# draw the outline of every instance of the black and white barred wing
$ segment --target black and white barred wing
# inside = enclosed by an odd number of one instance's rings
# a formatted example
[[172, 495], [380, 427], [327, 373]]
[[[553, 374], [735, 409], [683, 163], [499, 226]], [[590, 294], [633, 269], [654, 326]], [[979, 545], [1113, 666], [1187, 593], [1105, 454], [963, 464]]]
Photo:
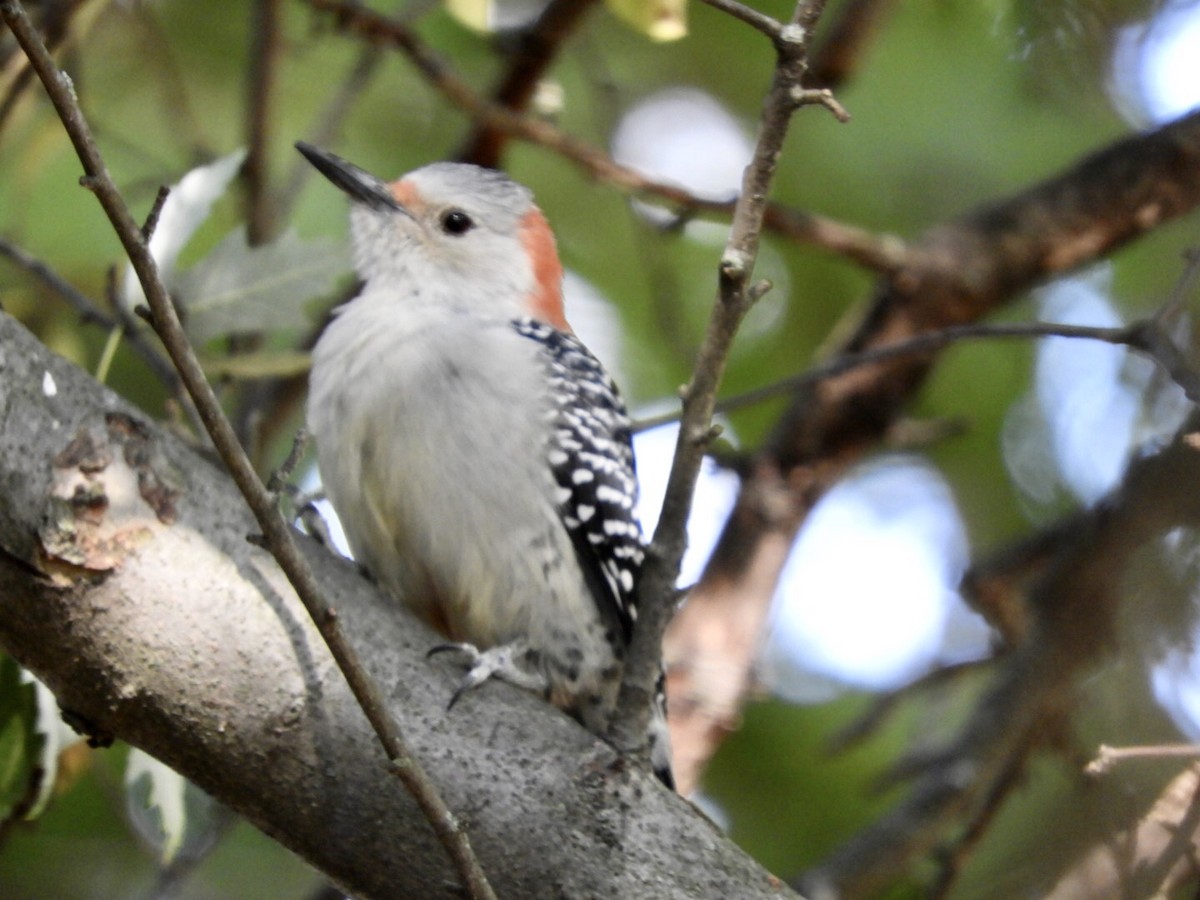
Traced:
[[513, 322], [517, 332], [543, 346], [553, 400], [550, 412], [554, 434], [546, 455], [556, 483], [559, 514], [572, 539], [580, 563], [604, 620], [617, 627], [627, 643], [635, 614], [634, 595], [644, 556], [642, 532], [635, 514], [637, 487], [629, 417], [618, 389], [604, 367], [576, 337], [530, 318]]

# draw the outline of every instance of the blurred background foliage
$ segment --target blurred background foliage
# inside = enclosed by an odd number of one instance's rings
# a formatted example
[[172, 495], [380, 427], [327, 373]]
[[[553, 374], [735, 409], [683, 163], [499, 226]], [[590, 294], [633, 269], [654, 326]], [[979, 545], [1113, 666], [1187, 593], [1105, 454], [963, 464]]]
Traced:
[[[775, 199], [877, 232], [910, 238], [962, 212], [1020, 191], [1156, 118], [1137, 41], [1187, 3], [985, 0], [927, 0], [885, 6], [886, 19], [836, 96], [854, 117], [846, 126], [817, 108], [801, 111], [776, 182]], [[834, 753], [829, 740], [872, 706], [872, 691], [893, 690], [940, 663], [986, 656], [988, 636], [954, 594], [955, 557], [930, 646], [901, 655], [895, 673], [870, 680], [813, 663], [783, 625], [767, 643], [762, 692], [706, 773], [704, 803], [745, 848], [784, 878], [812, 865], [888, 807], [902, 788], [884, 790], [878, 781], [896, 759], [948, 736], [978, 693], [981, 675], [969, 673], [908, 697], [869, 739]], [[245, 145], [254, 3], [88, 0], [71, 16], [61, 54], [110, 168], [136, 212], [146, 214], [158, 187]], [[748, 147], [774, 59], [761, 36], [707, 5], [692, 3], [682, 38], [662, 43], [599, 8], [553, 67], [544, 113], [567, 132], [684, 183], [691, 161], [715, 165], [717, 192], [734, 190], [742, 160], [717, 157], [721, 140]], [[305, 897], [321, 880], [273, 842], [193, 797], [186, 845], [165, 870], [154, 815], [124, 786], [126, 749], [91, 751], [76, 745], [61, 757], [53, 799], [37, 822], [9, 822], [0, 835], [0, 897]], [[558, 234], [564, 264], [602, 299], [600, 337], [635, 408], [668, 400], [686, 379], [713, 296], [724, 227], [706, 221], [664, 230], [624, 197], [545, 148], [514, 142], [503, 159], [506, 170], [532, 187]], [[309, 183], [291, 143], [309, 138], [353, 66], [374, 66], [348, 101], [330, 148], [386, 178], [455, 153], [470, 125], [396, 52], [367, 50], [301, 2], [284, 2], [266, 157], [277, 234], [294, 227], [305, 240], [343, 236], [345, 204], [322, 183]], [[1086, 786], [1078, 772], [1096, 745], [1179, 740], [1180, 729], [1154, 699], [1150, 670], [1159, 657], [1132, 653], [1114, 659], [1085, 686], [1079, 732], [1062, 738], [1062, 756], [1040, 758], [969, 857], [951, 892], [966, 898], [1035, 892], [1110, 829], [1137, 819], [1179, 763], [1138, 763]], [[1085, 500], [1067, 489], [1075, 457], [1055, 456], [1044, 439], [1033, 467], [1057, 487], [1036, 497], [1013, 477], [1012, 448], [1035, 426], [1013, 415], [1037, 388], [1038, 346], [1012, 341], [963, 344], [947, 351], [910, 412], [918, 419], [953, 422], [952, 434], [892, 463], [906, 482], [917, 463], [944, 485], [963, 547], [944, 537], [936, 553], [980, 556]], [[42, 260], [103, 306], [120, 249], [97, 204], [78, 185], [79, 163], [36, 85], [7, 109], [0, 136], [0, 235]], [[862, 314], [873, 275], [828, 252], [768, 234], [759, 268], [777, 287], [752, 314], [732, 359], [724, 393], [734, 394], [803, 370]], [[1094, 294], [1110, 314], [1125, 319], [1151, 314], [1181, 275], [1183, 250], [1198, 241], [1194, 215], [1155, 231], [1089, 274]], [[109, 335], [87, 324], [21, 268], [0, 258], [0, 303], [67, 358], [95, 371]], [[614, 145], [614, 136], [638, 105], [687, 90], [726, 117], [716, 131], [656, 163]], [[373, 5], [410, 14], [410, 23], [479, 91], [492, 84], [512, 35], [472, 32], [434, 2]], [[14, 803], [35, 759], [33, 691], [4, 663], [0, 771]], [[245, 217], [245, 186], [235, 181], [183, 252], [182, 268], [200, 263]], [[106, 379], [154, 415], [164, 414], [164, 391], [139, 358], [121, 347]], [[755, 447], [780, 413], [778, 400], [729, 415], [730, 430], [742, 446]], [[1084, 443], [1098, 453], [1128, 454], [1131, 443], [1099, 423]], [[262, 457], [267, 468], [286, 452], [300, 412], [295, 406]], [[788, 577], [777, 601], [781, 624], [797, 590], [824, 606], [838, 602]], [[912, 593], [898, 582], [872, 598], [903, 621]], [[930, 861], [893, 886], [892, 896], [917, 895], [934, 875]], [[1047, 301], [1047, 290], [1007, 308], [1005, 320], [1036, 319]], [[843, 558], [870, 568], [870, 544], [843, 530]], [[11, 84], [19, 55], [2, 34], [4, 86]], [[868, 608], [854, 626], [864, 633], [881, 626]], [[791, 4], [763, 0], [761, 10], [785, 18]], [[228, 347], [222, 336], [205, 347], [215, 357]], [[903, 519], [910, 503], [901, 496], [890, 514]], [[274, 335], [268, 346], [289, 347], [296, 337]], [[1183, 573], [1169, 587], [1187, 593], [1191, 580]]]

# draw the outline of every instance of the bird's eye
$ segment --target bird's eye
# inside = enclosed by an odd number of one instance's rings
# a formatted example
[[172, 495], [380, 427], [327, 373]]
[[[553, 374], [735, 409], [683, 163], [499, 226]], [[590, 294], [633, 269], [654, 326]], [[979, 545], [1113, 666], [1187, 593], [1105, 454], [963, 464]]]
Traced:
[[463, 210], [455, 208], [446, 211], [442, 214], [440, 222], [443, 230], [449, 235], [461, 235], [473, 228], [475, 224], [472, 218]]

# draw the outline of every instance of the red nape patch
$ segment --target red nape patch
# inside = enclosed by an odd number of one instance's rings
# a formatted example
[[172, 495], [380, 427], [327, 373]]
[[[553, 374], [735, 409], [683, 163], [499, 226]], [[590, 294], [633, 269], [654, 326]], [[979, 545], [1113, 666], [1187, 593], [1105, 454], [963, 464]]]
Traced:
[[520, 240], [531, 262], [536, 285], [529, 300], [529, 311], [534, 317], [566, 332], [572, 332], [563, 312], [562, 288], [563, 270], [557, 254], [555, 238], [543, 213], [536, 207], [532, 207], [522, 218], [520, 228]]

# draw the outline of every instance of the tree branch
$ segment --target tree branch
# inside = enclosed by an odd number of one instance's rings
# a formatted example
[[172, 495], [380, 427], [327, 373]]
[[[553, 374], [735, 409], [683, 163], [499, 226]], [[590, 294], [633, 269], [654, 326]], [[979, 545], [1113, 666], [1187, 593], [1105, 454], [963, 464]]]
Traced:
[[64, 300], [79, 316], [84, 323], [91, 324], [107, 330], [120, 329], [129, 343], [171, 395], [176, 396], [183, 390], [178, 375], [168, 360], [150, 344], [136, 326], [136, 319], [130, 322], [107, 313], [89, 297], [81, 292], [44, 262], [5, 238], [0, 237], [0, 253], [37, 278], [44, 286]]
[[326, 599], [294, 541], [291, 530], [242, 449], [191, 348], [140, 227], [134, 221], [99, 154], [68, 77], [54, 63], [18, 1], [6, 0], [0, 4], [0, 12], [40, 77], [85, 170], [84, 183], [95, 193], [130, 259], [150, 305], [151, 321], [165, 346], [217, 450], [249, 505], [271, 550], [311, 616], [385, 750], [393, 772], [420, 805], [447, 853], [457, 866], [460, 880], [473, 898], [495, 897], [474, 853], [466, 833], [419, 762], [410, 751], [395, 719], [390, 716], [381, 691], [360, 663], [357, 653], [346, 637], [335, 609]]
[[[1077, 679], [1113, 648], [1123, 599], [1120, 584], [1133, 553], [1174, 528], [1200, 526], [1200, 494], [1178, 488], [1200, 478], [1200, 452], [1194, 439], [1200, 414], [1194, 414], [1172, 442], [1157, 453], [1135, 460], [1120, 487], [1083, 517], [1029, 584], [1031, 620], [1026, 639], [1002, 659], [998, 676], [974, 708], [952, 746], [926, 760], [908, 795], [888, 814], [852, 838], [803, 878], [803, 887], [816, 893], [829, 888], [850, 895], [869, 894], [906, 867], [910, 860], [934, 847], [950, 821], [970, 821], [989, 812], [990, 797], [1030, 752], [1058, 733], [1055, 725], [1070, 708]], [[971, 771], [970, 780], [959, 779], [954, 772]]]
[[[877, 283], [872, 312], [833, 356], [833, 368], [841, 357], [878, 352], [889, 355], [906, 342], [982, 319], [1045, 279], [1095, 260], [1200, 205], [1200, 113], [1193, 113], [1161, 128], [1122, 139], [1055, 176], [1020, 193], [935, 227], [897, 252], [898, 265]], [[748, 687], [759, 633], [742, 633], [762, 622], [793, 538], [817, 500], [855, 463], [877, 446], [923, 383], [935, 357], [906, 355], [849, 370], [800, 388], [763, 447], [748, 462], [739, 498], [701, 580], [667, 633], [664, 654], [672, 680], [672, 727], [697, 736], [694, 763], [703, 767], [737, 717]], [[730, 660], [725, 670], [732, 682], [718, 684], [701, 670], [713, 658]]]
[[1061, 878], [1046, 896], [1048, 900], [1082, 900], [1095, 897], [1160, 897], [1183, 896], [1194, 889], [1197, 848], [1200, 844], [1200, 764], [1191, 764], [1173, 779], [1144, 817], [1125, 833], [1098, 845]]
[[[446, 896], [457, 877], [421, 811], [380, 764], [375, 735], [274, 558], [244, 539], [258, 528], [228, 475], [51, 351], [12, 319], [0, 314], [0, 548], [0, 645], [50, 686], [63, 705], [98, 731], [116, 735], [161, 759], [363, 899]], [[474, 847], [501, 897], [652, 897], [664, 900], [765, 900], [792, 895], [697, 812], [552, 706], [518, 688], [490, 682], [448, 712], [444, 706], [458, 675], [423, 655], [436, 637], [400, 606], [384, 597], [349, 564], [303, 538], [299, 544], [375, 682], [388, 686], [386, 703], [452, 805], [469, 815]], [[48, 378], [58, 387], [52, 396], [42, 389]]]
[[[368, 43], [397, 47], [449, 103], [477, 123], [477, 127], [491, 129], [548, 149], [582, 168], [591, 177], [638, 197], [666, 202], [686, 214], [702, 214], [727, 217], [733, 214], [737, 201], [718, 201], [699, 198], [677, 185], [648, 179], [636, 170], [620, 165], [603, 151], [561, 131], [548, 122], [527, 116], [484, 99], [408, 27], [348, 0], [304, 0], [312, 9], [332, 13], [339, 27]], [[772, 231], [841, 254], [876, 272], [891, 272], [903, 263], [903, 245], [893, 237], [883, 236], [812, 213], [794, 210], [775, 204], [767, 204], [764, 222]], [[822, 94], [817, 100], [824, 103], [827, 98]]]
[[[493, 104], [518, 112], [526, 110], [540, 81], [555, 59], [564, 42], [579, 26], [587, 14], [597, 5], [596, 0], [551, 0], [545, 7], [534, 23], [520, 35], [514, 52], [509, 59], [508, 68], [491, 94]], [[498, 167], [508, 133], [494, 125], [480, 123], [455, 155], [458, 160], [492, 168]]]
[[[737, 329], [766, 287], [751, 283], [768, 197], [792, 115], [803, 101], [797, 96], [806, 70], [808, 38], [824, 3], [799, 2], [792, 21], [774, 34], [778, 60], [760, 119], [759, 131], [753, 158], [745, 173], [728, 241], [718, 268], [719, 289], [689, 383], [684, 389], [680, 426], [657, 529], [650, 544], [638, 588], [638, 619], [627, 655], [617, 712], [609, 732], [619, 748], [636, 748], [642, 742], [662, 663], [662, 637], [675, 609], [675, 584], [686, 545], [686, 524], [703, 455], [714, 436], [712, 421], [715, 400]], [[684, 779], [679, 788], [686, 793], [692, 784]]]
[[247, 193], [246, 214], [247, 240], [252, 247], [268, 242], [274, 232], [275, 220], [269, 187], [268, 169], [272, 92], [280, 47], [279, 22], [281, 1], [277, 0], [252, 0], [250, 66], [246, 112], [247, 153], [241, 172]]
[[[927, 355], [955, 344], [976, 340], [1062, 338], [1090, 340], [1126, 347], [1144, 355], [1157, 364], [1194, 403], [1200, 403], [1200, 375], [1195, 372], [1156, 315], [1124, 326], [1114, 327], [1087, 326], [1048, 322], [960, 325], [923, 333], [904, 341], [882, 345], [857, 353], [845, 353], [797, 374], [742, 393], [716, 400], [715, 413], [729, 413], [782, 396], [786, 396], [856, 369], [911, 356]], [[680, 417], [676, 411], [637, 420], [634, 431], [642, 431], [675, 421]]]

